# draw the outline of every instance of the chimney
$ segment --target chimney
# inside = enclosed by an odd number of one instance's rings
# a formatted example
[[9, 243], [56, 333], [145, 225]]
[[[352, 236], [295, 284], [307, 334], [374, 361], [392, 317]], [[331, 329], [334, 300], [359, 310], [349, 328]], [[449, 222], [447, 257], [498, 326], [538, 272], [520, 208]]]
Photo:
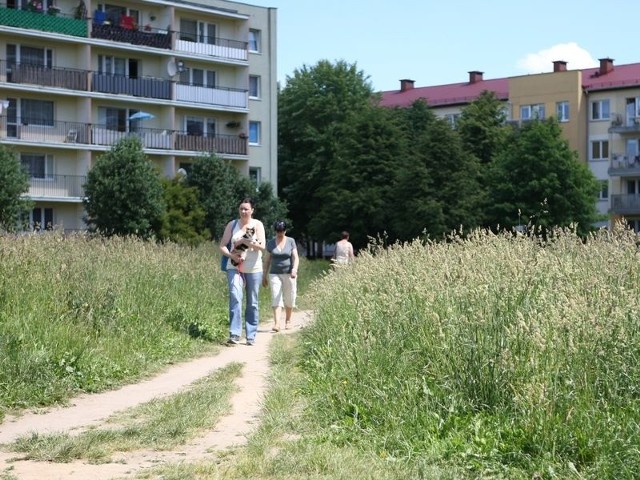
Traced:
[[605, 75], [613, 71], [614, 70], [613, 59], [607, 58], [603, 58], [599, 59], [599, 63], [600, 61], [599, 75]]
[[469, 74], [469, 82], [470, 84], [474, 84], [483, 81], [483, 72], [477, 71], [470, 71]]
[[553, 71], [554, 73], [567, 71], [567, 61], [558, 60], [553, 62], [554, 67]]
[[401, 79], [400, 81], [401, 85], [400, 92], [405, 92], [413, 89], [415, 81], [414, 80], [406, 79]]

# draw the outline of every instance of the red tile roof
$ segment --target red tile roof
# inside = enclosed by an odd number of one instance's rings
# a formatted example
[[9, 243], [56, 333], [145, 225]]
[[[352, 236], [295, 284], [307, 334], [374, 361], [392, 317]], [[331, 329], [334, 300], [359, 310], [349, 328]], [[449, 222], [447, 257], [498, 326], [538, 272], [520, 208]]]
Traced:
[[[495, 93], [498, 99], [507, 101], [509, 97], [508, 87], [509, 77], [496, 79], [482, 80], [472, 83], [468, 82], [434, 86], [410, 88], [403, 92], [399, 90], [387, 91], [382, 92], [381, 106], [392, 107], [409, 107], [415, 100], [424, 99], [430, 106], [461, 105], [469, 103], [475, 99], [484, 91], [491, 91]], [[604, 75], [598, 75], [599, 67], [591, 68], [582, 70], [583, 88], [588, 91], [592, 91], [635, 87], [640, 86], [640, 63], [614, 66], [612, 71]]]

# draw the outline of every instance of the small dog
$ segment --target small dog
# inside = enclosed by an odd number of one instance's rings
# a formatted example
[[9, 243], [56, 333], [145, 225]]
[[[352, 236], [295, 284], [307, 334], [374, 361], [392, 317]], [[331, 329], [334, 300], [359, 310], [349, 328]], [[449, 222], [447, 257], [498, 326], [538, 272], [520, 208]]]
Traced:
[[[240, 253], [242, 260], [245, 259], [248, 246], [244, 244], [239, 244], [232, 249], [231, 253], [234, 254]], [[244, 239], [255, 240], [255, 228], [247, 228], [244, 235], [240, 239]], [[239, 263], [231, 259], [232, 266], [238, 266]]]

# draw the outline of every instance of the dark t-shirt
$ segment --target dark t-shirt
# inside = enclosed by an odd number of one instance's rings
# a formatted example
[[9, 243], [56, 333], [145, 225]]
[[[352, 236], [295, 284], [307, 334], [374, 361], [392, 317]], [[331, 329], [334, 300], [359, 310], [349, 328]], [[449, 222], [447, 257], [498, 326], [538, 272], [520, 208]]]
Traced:
[[266, 249], [271, 255], [271, 263], [269, 273], [274, 274], [278, 274], [291, 273], [293, 265], [293, 252], [297, 249], [296, 244], [294, 239], [290, 237], [285, 237], [286, 241], [282, 250], [276, 248], [276, 239], [274, 238], [268, 241], [266, 245]]

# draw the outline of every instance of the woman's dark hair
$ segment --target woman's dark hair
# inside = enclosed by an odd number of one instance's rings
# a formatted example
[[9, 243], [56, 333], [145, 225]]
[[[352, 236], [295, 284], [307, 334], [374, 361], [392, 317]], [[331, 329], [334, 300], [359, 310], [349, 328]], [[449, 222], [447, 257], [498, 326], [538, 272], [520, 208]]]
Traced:
[[286, 229], [286, 224], [284, 221], [280, 220], [279, 220], [274, 223], [274, 230], [279, 231], [285, 231]]
[[349, 237], [349, 232], [345, 231], [342, 231], [341, 234], [341, 238], [344, 239], [348, 239]]
[[249, 203], [253, 209], [254, 207], [255, 209], [255, 205], [253, 199], [249, 197], [246, 197], [240, 201], [239, 205], [240, 205], [244, 203]]

